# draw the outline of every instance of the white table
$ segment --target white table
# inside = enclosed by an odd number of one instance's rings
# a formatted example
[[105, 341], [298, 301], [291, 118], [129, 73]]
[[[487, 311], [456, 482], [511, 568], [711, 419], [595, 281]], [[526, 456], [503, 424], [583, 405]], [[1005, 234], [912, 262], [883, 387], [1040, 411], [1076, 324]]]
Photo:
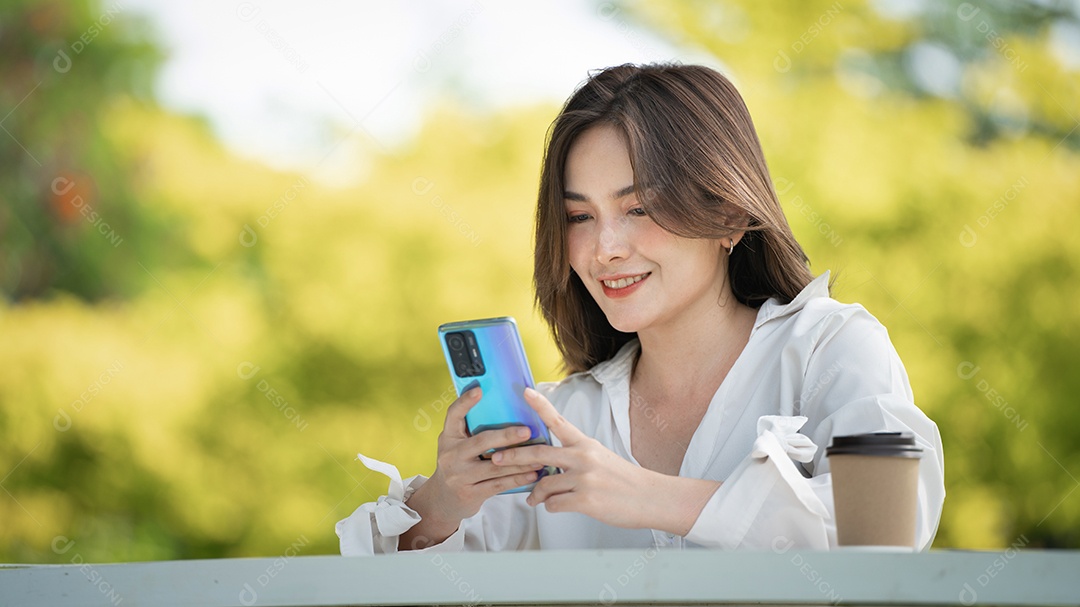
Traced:
[[418, 554], [350, 558], [327, 556], [176, 561], [138, 563], [43, 565], [0, 565], [0, 605], [95, 605], [110, 606], [173, 605], [462, 605], [609, 605], [613, 604], [712, 605], [752, 604], [765, 605], [1080, 605], [1080, 551], [935, 551], [919, 554], [783, 551], [781, 546], [774, 552], [664, 551], [561, 551], [516, 553]]

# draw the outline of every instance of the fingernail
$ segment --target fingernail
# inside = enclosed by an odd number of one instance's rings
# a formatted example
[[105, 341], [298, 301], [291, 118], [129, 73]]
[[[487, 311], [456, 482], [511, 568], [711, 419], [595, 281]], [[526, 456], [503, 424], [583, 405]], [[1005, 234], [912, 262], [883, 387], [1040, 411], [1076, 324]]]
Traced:
[[528, 386], [525, 390], [525, 394], [530, 397], [534, 397], [538, 395], [538, 392], [532, 388]]
[[531, 430], [525, 427], [521, 427], [516, 430], [516, 435], [520, 438], [527, 438], [531, 436]]
[[492, 457], [492, 461], [496, 464], [502, 463], [504, 455], [500, 452], [496, 452]]

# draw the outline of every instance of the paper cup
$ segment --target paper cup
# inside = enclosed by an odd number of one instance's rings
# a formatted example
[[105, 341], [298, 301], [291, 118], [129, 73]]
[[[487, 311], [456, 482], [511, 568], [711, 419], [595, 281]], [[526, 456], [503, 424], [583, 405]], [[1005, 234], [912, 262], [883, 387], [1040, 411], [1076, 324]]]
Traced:
[[831, 471], [838, 540], [840, 546], [887, 546], [915, 548], [915, 523], [919, 465], [922, 449], [915, 444], [914, 437], [911, 433], [889, 432], [833, 437], [833, 443], [826, 451]]

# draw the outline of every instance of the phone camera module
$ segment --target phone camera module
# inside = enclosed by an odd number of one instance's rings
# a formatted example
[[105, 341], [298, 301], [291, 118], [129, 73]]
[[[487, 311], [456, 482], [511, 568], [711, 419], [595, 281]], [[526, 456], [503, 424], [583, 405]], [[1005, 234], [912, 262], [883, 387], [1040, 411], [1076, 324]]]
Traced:
[[454, 371], [460, 378], [483, 376], [486, 371], [476, 338], [472, 331], [461, 331], [447, 334], [445, 338]]
[[447, 336], [447, 343], [451, 350], [461, 350], [464, 348], [465, 344], [464, 340], [459, 333], [452, 333]]

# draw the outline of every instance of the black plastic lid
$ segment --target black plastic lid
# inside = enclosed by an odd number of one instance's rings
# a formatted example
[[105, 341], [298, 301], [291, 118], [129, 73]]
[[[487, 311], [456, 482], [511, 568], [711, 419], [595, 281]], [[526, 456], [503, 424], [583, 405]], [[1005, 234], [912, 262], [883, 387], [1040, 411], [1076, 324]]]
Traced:
[[826, 456], [839, 455], [872, 455], [917, 458], [921, 457], [922, 448], [917, 446], [913, 434], [908, 432], [878, 432], [872, 433], [833, 437], [832, 444], [826, 451]]

